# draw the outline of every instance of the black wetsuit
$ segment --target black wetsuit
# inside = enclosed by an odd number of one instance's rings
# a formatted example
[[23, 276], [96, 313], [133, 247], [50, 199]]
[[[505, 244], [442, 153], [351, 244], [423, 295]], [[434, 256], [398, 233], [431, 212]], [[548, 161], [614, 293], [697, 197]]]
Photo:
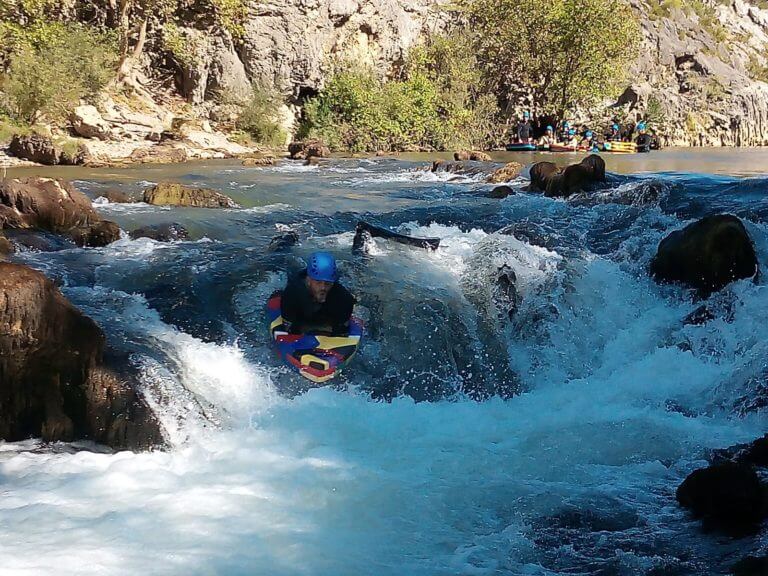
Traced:
[[637, 149], [638, 152], [649, 152], [651, 149], [651, 136], [648, 134], [639, 134], [636, 139]]
[[348, 324], [356, 300], [349, 291], [338, 282], [334, 284], [328, 293], [325, 302], [321, 304], [314, 301], [306, 284], [307, 271], [305, 270], [290, 279], [282, 294], [281, 303], [281, 313], [291, 333], [298, 334], [311, 330], [317, 330], [331, 333], [335, 335], [347, 334], [349, 330]]
[[532, 127], [530, 121], [525, 120], [517, 124], [517, 137], [519, 142], [523, 143], [527, 143], [531, 137], [532, 131]]

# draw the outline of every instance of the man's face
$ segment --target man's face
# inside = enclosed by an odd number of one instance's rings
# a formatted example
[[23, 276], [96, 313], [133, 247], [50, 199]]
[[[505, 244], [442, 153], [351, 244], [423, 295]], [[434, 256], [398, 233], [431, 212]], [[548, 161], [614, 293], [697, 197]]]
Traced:
[[317, 280], [307, 277], [307, 285], [312, 298], [318, 303], [324, 303], [328, 294], [334, 283], [325, 281]]

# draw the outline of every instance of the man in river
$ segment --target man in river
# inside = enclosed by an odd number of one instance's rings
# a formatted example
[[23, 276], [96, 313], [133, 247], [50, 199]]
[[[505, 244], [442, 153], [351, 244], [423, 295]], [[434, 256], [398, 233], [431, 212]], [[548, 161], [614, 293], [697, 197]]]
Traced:
[[546, 133], [540, 138], [538, 142], [538, 146], [547, 149], [553, 144], [557, 144], [554, 135], [554, 130], [553, 126], [549, 125], [546, 128]]
[[326, 252], [315, 252], [310, 257], [306, 269], [289, 279], [286, 287], [283, 291], [281, 301], [281, 314], [290, 333], [299, 334], [310, 331], [328, 333], [335, 335], [346, 335], [349, 331], [349, 323], [355, 302], [355, 297], [339, 282], [337, 265], [333, 256]]

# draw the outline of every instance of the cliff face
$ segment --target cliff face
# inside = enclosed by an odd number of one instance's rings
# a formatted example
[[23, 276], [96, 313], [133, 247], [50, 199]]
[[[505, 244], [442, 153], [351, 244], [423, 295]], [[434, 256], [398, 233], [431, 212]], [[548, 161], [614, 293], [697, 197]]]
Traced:
[[731, 0], [726, 3], [700, 1], [678, 8], [660, 9], [657, 0], [632, 0], [632, 5], [641, 16], [643, 39], [642, 48], [631, 74], [632, 85], [618, 100], [633, 112], [645, 113], [651, 96], [657, 100], [665, 118], [663, 130], [669, 145], [717, 146], [726, 145], [749, 146], [768, 145], [768, 83], [754, 79], [757, 75], [768, 80], [768, 12], [742, 0]]
[[218, 90], [242, 95], [248, 91], [250, 82], [273, 87], [292, 105], [300, 104], [304, 99], [317, 93], [336, 62], [347, 61], [369, 65], [386, 73], [403, 61], [410, 47], [421, 38], [440, 29], [446, 17], [438, 9], [438, 0], [260, 0], [251, 4], [243, 38], [235, 44], [226, 32], [211, 29], [206, 31], [184, 28], [179, 29], [194, 48], [195, 56], [191, 65], [183, 65], [183, 93], [193, 104], [211, 107], [206, 103]]
[[[625, 91], [618, 101], [631, 118], [640, 118], [651, 107], [667, 145], [768, 145], [768, 84], [755, 78], [768, 78], [768, 11], [741, 0], [683, 0], [630, 0], [640, 19], [644, 39]], [[196, 49], [195, 63], [184, 70], [183, 93], [194, 104], [215, 116], [215, 107], [210, 101], [218, 89], [244, 94], [252, 81], [275, 86], [291, 105], [291, 113], [286, 113], [286, 122], [289, 127], [297, 106], [321, 88], [335, 61], [364, 62], [385, 73], [402, 62], [410, 47], [425, 35], [441, 30], [446, 22], [446, 14], [440, 12], [438, 0], [268, 0], [252, 3], [243, 39], [236, 44], [223, 32], [182, 29]]]

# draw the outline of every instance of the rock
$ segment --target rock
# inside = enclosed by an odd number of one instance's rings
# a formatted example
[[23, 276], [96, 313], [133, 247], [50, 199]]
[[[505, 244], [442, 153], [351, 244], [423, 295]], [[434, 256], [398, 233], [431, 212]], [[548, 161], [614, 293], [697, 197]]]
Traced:
[[103, 247], [120, 238], [120, 231], [119, 227], [116, 223], [109, 221], [103, 220], [88, 226], [78, 227], [71, 230], [69, 234], [72, 239], [78, 246], [85, 247]]
[[161, 428], [149, 409], [132, 388], [126, 385], [101, 365], [104, 337], [99, 327], [68, 302], [42, 273], [17, 264], [0, 263], [0, 439], [16, 442], [36, 435], [46, 441], [66, 441], [88, 439], [118, 448], [142, 448], [163, 442]]
[[129, 233], [131, 239], [146, 238], [161, 242], [166, 242], [184, 240], [188, 239], [189, 235], [185, 227], [178, 223], [162, 223], [139, 228]]
[[460, 150], [462, 151], [456, 151], [453, 156], [455, 161], [461, 161], [461, 162], [470, 160], [470, 152], [465, 150]]
[[469, 156], [469, 160], [473, 161], [484, 162], [491, 162], [492, 160], [491, 156], [487, 153], [476, 151], [472, 151]]
[[[237, 157], [250, 152], [250, 149], [229, 140], [224, 134], [216, 133], [212, 133], [202, 130], [197, 130], [187, 129], [184, 135], [184, 141], [193, 151], [204, 151], [210, 155], [214, 155], [220, 158], [228, 158]], [[201, 152], [197, 152], [194, 156], [201, 156]]]
[[[594, 184], [605, 181], [605, 164], [603, 159], [595, 154], [591, 154], [579, 163], [567, 167], [561, 171], [553, 173], [546, 179], [545, 197], [567, 197], [573, 194], [587, 190]], [[552, 169], [548, 167], [542, 167], [544, 173]]]
[[101, 246], [119, 238], [119, 229], [116, 224], [102, 220], [100, 216], [93, 208], [89, 199], [67, 182], [55, 179], [34, 177], [22, 180], [16, 179], [7, 179], [0, 182], [0, 228], [34, 228], [67, 235], [80, 245]]
[[188, 158], [187, 152], [184, 148], [160, 144], [155, 146], [144, 148], [139, 148], [133, 151], [129, 158], [130, 162], [156, 164], [165, 164], [186, 162]]
[[300, 239], [297, 233], [292, 230], [273, 237], [267, 249], [268, 252], [275, 252], [283, 250], [293, 246], [299, 243]]
[[753, 243], [744, 225], [735, 215], [716, 215], [704, 218], [672, 233], [662, 240], [655, 256], [651, 262], [650, 271], [656, 281], [680, 283], [695, 289], [701, 297], [707, 297], [712, 293], [720, 290], [734, 280], [754, 277], [758, 271], [758, 264]]
[[315, 139], [313, 140], [309, 140], [294, 142], [290, 143], [288, 147], [289, 154], [291, 159], [307, 159], [313, 157], [325, 158], [330, 157], [330, 149], [320, 140]]
[[680, 505], [691, 510], [695, 516], [703, 518], [708, 527], [734, 534], [747, 533], [756, 529], [758, 524], [766, 517], [764, 490], [753, 467], [731, 463], [724, 463], [693, 471], [676, 490], [676, 497]]
[[13, 136], [8, 149], [13, 156], [41, 164], [50, 165], [59, 165], [61, 157], [61, 150], [55, 146], [51, 138], [43, 135], [33, 133], [28, 135], [21, 135], [17, 134]]
[[104, 120], [99, 112], [94, 106], [88, 105], [83, 105], [75, 108], [70, 117], [74, 132], [80, 136], [87, 138], [95, 138], [103, 140], [108, 140], [111, 135], [111, 127], [109, 123]]
[[15, 248], [12, 242], [2, 235], [0, 235], [0, 259], [6, 256], [15, 252]]
[[110, 189], [100, 195], [111, 203], [132, 203], [135, 201], [129, 197], [127, 193], [114, 189]]
[[532, 165], [529, 172], [530, 180], [529, 190], [536, 191], [545, 192], [552, 177], [560, 171], [556, 164], [551, 162], [539, 162]]
[[261, 166], [271, 166], [276, 163], [276, 159], [272, 157], [265, 157], [261, 158], [246, 158], [242, 161], [242, 165], [246, 167]]
[[493, 172], [488, 179], [488, 182], [493, 183], [499, 183], [511, 181], [519, 176], [523, 168], [522, 164], [515, 162], [509, 162], [499, 169]]
[[749, 556], [737, 562], [732, 568], [730, 573], [736, 576], [766, 576], [768, 573], [768, 556], [757, 557]]
[[489, 192], [488, 197], [492, 198], [501, 199], [505, 198], [510, 195], [513, 195], [517, 192], [509, 186], [504, 185], [502, 186], [498, 186], [494, 188]]
[[240, 207], [232, 199], [216, 191], [210, 189], [189, 187], [181, 184], [169, 182], [161, 182], [155, 186], [148, 188], [144, 192], [144, 202], [155, 205], [166, 205], [205, 208], [235, 208]]

